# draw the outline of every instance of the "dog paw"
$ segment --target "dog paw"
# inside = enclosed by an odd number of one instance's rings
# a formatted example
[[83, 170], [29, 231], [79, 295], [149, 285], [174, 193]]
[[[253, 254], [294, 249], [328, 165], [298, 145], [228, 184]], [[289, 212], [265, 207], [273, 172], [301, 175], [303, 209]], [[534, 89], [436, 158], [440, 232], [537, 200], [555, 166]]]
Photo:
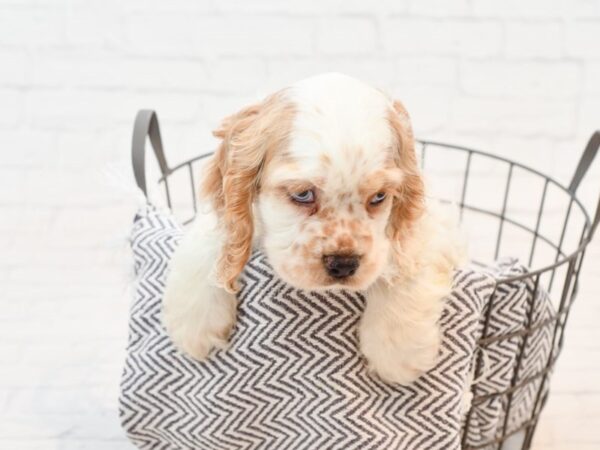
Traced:
[[367, 361], [368, 369], [379, 377], [384, 382], [405, 385], [410, 384], [435, 366], [438, 360], [440, 345], [440, 338], [437, 329], [428, 330], [427, 336], [413, 336], [419, 338], [414, 340], [409, 339], [401, 342], [395, 341], [393, 336], [374, 333], [363, 329], [360, 338], [361, 351]]
[[235, 323], [236, 305], [234, 296], [218, 288], [203, 289], [203, 296], [189, 295], [182, 298], [166, 293], [163, 303], [163, 324], [174, 345], [185, 354], [197, 360], [205, 360], [213, 349], [223, 349], [227, 347], [230, 334]]

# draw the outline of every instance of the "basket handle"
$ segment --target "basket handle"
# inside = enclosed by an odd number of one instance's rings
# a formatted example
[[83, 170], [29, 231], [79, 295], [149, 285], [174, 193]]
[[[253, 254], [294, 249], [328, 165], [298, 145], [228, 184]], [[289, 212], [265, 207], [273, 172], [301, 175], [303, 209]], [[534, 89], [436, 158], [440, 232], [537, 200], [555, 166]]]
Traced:
[[163, 177], [169, 174], [170, 170], [166, 161], [161, 138], [159, 124], [156, 112], [153, 110], [141, 110], [136, 114], [132, 140], [132, 162], [134, 175], [137, 186], [142, 190], [145, 196], [147, 196], [147, 191], [145, 165], [146, 138], [148, 135]]
[[[600, 130], [596, 130], [591, 136], [581, 157], [569, 187], [569, 190], [574, 196], [581, 182], [595, 158], [598, 152], [600, 145]], [[600, 197], [592, 223], [589, 236], [589, 240], [592, 239], [600, 221]]]

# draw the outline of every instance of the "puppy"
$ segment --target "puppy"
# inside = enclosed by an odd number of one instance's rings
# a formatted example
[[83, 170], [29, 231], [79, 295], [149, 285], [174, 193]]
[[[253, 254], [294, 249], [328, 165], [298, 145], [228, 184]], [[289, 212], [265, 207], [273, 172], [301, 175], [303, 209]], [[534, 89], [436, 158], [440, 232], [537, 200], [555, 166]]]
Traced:
[[454, 225], [425, 199], [424, 184], [416, 159], [410, 120], [403, 106], [380, 91], [342, 74], [325, 74], [305, 79], [227, 117], [213, 134], [222, 141], [207, 167], [202, 186], [204, 205], [172, 258], [164, 296], [163, 323], [177, 348], [197, 359], [205, 359], [213, 348], [224, 348], [236, 319], [237, 280], [255, 247], [261, 249], [280, 278], [298, 288], [309, 290], [347, 289], [363, 291], [367, 303], [358, 331], [361, 350], [371, 370], [386, 382], [407, 384], [435, 365], [440, 343], [439, 321], [445, 296], [450, 292], [454, 268], [462, 261], [462, 247], [456, 237]]

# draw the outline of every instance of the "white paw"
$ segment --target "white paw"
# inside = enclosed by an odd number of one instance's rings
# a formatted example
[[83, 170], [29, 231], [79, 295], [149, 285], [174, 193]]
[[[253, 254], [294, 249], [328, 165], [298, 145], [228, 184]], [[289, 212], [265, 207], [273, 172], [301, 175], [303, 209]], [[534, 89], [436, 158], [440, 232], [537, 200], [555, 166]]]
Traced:
[[413, 330], [409, 333], [399, 333], [397, 329], [391, 333], [386, 333], [381, 330], [374, 330], [362, 327], [360, 331], [360, 350], [367, 360], [369, 370], [375, 373], [386, 383], [395, 383], [406, 385], [411, 383], [436, 365], [439, 356], [440, 340], [439, 331], [435, 324], [420, 333]]
[[204, 286], [203, 290], [194, 290], [187, 292], [174, 292], [166, 289], [163, 304], [163, 324], [174, 344], [180, 351], [196, 359], [201, 360], [206, 359], [213, 349], [223, 349], [227, 347], [230, 334], [236, 319], [236, 297], [219, 288]]

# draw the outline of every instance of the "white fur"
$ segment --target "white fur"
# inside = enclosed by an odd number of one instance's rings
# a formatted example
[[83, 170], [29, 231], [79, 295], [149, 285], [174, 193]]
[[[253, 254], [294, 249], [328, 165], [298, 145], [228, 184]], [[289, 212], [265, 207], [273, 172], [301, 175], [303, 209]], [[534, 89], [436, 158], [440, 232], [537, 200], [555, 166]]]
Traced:
[[[462, 260], [460, 241], [455, 234], [456, 225], [431, 204], [415, 226], [410, 239], [399, 250], [391, 244], [386, 232], [391, 202], [384, 203], [379, 214], [367, 214], [364, 198], [359, 197], [359, 183], [382, 168], [393, 142], [393, 135], [386, 117], [393, 103], [383, 93], [352, 78], [337, 74], [325, 74], [299, 82], [288, 90], [287, 97], [294, 104], [296, 111], [288, 149], [294, 163], [264, 167], [261, 184], [261, 192], [255, 202], [255, 243], [266, 253], [278, 276], [297, 287], [308, 289], [353, 289], [366, 291], [367, 305], [359, 328], [360, 348], [368, 362], [369, 368], [387, 382], [409, 383], [435, 364], [440, 342], [438, 322], [443, 306], [442, 299], [450, 292], [453, 270]], [[222, 348], [235, 321], [235, 298], [217, 285], [213, 272], [220, 253], [223, 237], [214, 213], [210, 210], [198, 216], [173, 258], [164, 298], [164, 323], [175, 344], [183, 351], [199, 359], [205, 358], [213, 347]], [[336, 210], [326, 228], [322, 218], [306, 215], [295, 205], [275, 193], [275, 187], [287, 180], [321, 180], [320, 194], [323, 204]], [[352, 239], [354, 252], [361, 254], [361, 266], [352, 280], [345, 283], [328, 282], [320, 272], [323, 256], [336, 251], [336, 242], [345, 237]], [[307, 251], [294, 253], [294, 247], [306, 246]], [[390, 171], [389, 176], [401, 179], [402, 173]], [[324, 158], [331, 162], [324, 166]]]
[[215, 262], [220, 250], [223, 237], [217, 226], [216, 215], [204, 204], [189, 230], [183, 238], [172, 258], [163, 300], [163, 322], [172, 340], [181, 350], [197, 359], [205, 359], [212, 348], [225, 348], [230, 330], [235, 321], [236, 313], [236, 298], [217, 285], [214, 272]]
[[[340, 224], [336, 228], [336, 234], [340, 236], [350, 232], [341, 220], [357, 219], [374, 239], [373, 248], [368, 256], [381, 267], [385, 263], [390, 244], [385, 235], [387, 218], [384, 214], [377, 220], [368, 220], [357, 191], [357, 182], [384, 166], [385, 150], [392, 146], [392, 133], [386, 118], [392, 102], [379, 91], [353, 78], [335, 73], [328, 73], [303, 80], [292, 86], [288, 94], [297, 111], [293, 126], [288, 150], [295, 162], [294, 167], [274, 165], [265, 169], [263, 185], [267, 187], [293, 179], [325, 179], [324, 189], [327, 199], [335, 209]], [[302, 244], [315, 235], [319, 235], [321, 223], [316, 219], [301, 220], [291, 204], [283, 203], [276, 196], [262, 195], [257, 205], [258, 220], [263, 231], [261, 244], [276, 272], [286, 281], [300, 288], [317, 290], [327, 288], [350, 287], [354, 289], [364, 289], [373, 282], [375, 277], [356, 279], [353, 286], [315, 283], [306, 271], [298, 270], [298, 265], [310, 262], [305, 260], [299, 261], [286, 251], [293, 243]], [[311, 253], [317, 265], [323, 254], [331, 250], [332, 241], [335, 235], [329, 241], [324, 239]], [[357, 206], [351, 215], [344, 209], [350, 204]], [[343, 202], [336, 200], [339, 194], [350, 194]], [[321, 157], [326, 157], [332, 162], [327, 167], [323, 165]], [[309, 229], [301, 232], [301, 224]]]
[[390, 263], [377, 281], [366, 292], [367, 305], [359, 327], [360, 348], [368, 362], [369, 368], [378, 374], [384, 381], [408, 384], [436, 364], [441, 337], [437, 324], [444, 306], [443, 299], [450, 293], [454, 268], [465, 262], [466, 258], [462, 241], [457, 231], [455, 218], [449, 207], [445, 208], [430, 200], [426, 212], [415, 227], [415, 232], [405, 248], [402, 257], [406, 264], [400, 270]]

